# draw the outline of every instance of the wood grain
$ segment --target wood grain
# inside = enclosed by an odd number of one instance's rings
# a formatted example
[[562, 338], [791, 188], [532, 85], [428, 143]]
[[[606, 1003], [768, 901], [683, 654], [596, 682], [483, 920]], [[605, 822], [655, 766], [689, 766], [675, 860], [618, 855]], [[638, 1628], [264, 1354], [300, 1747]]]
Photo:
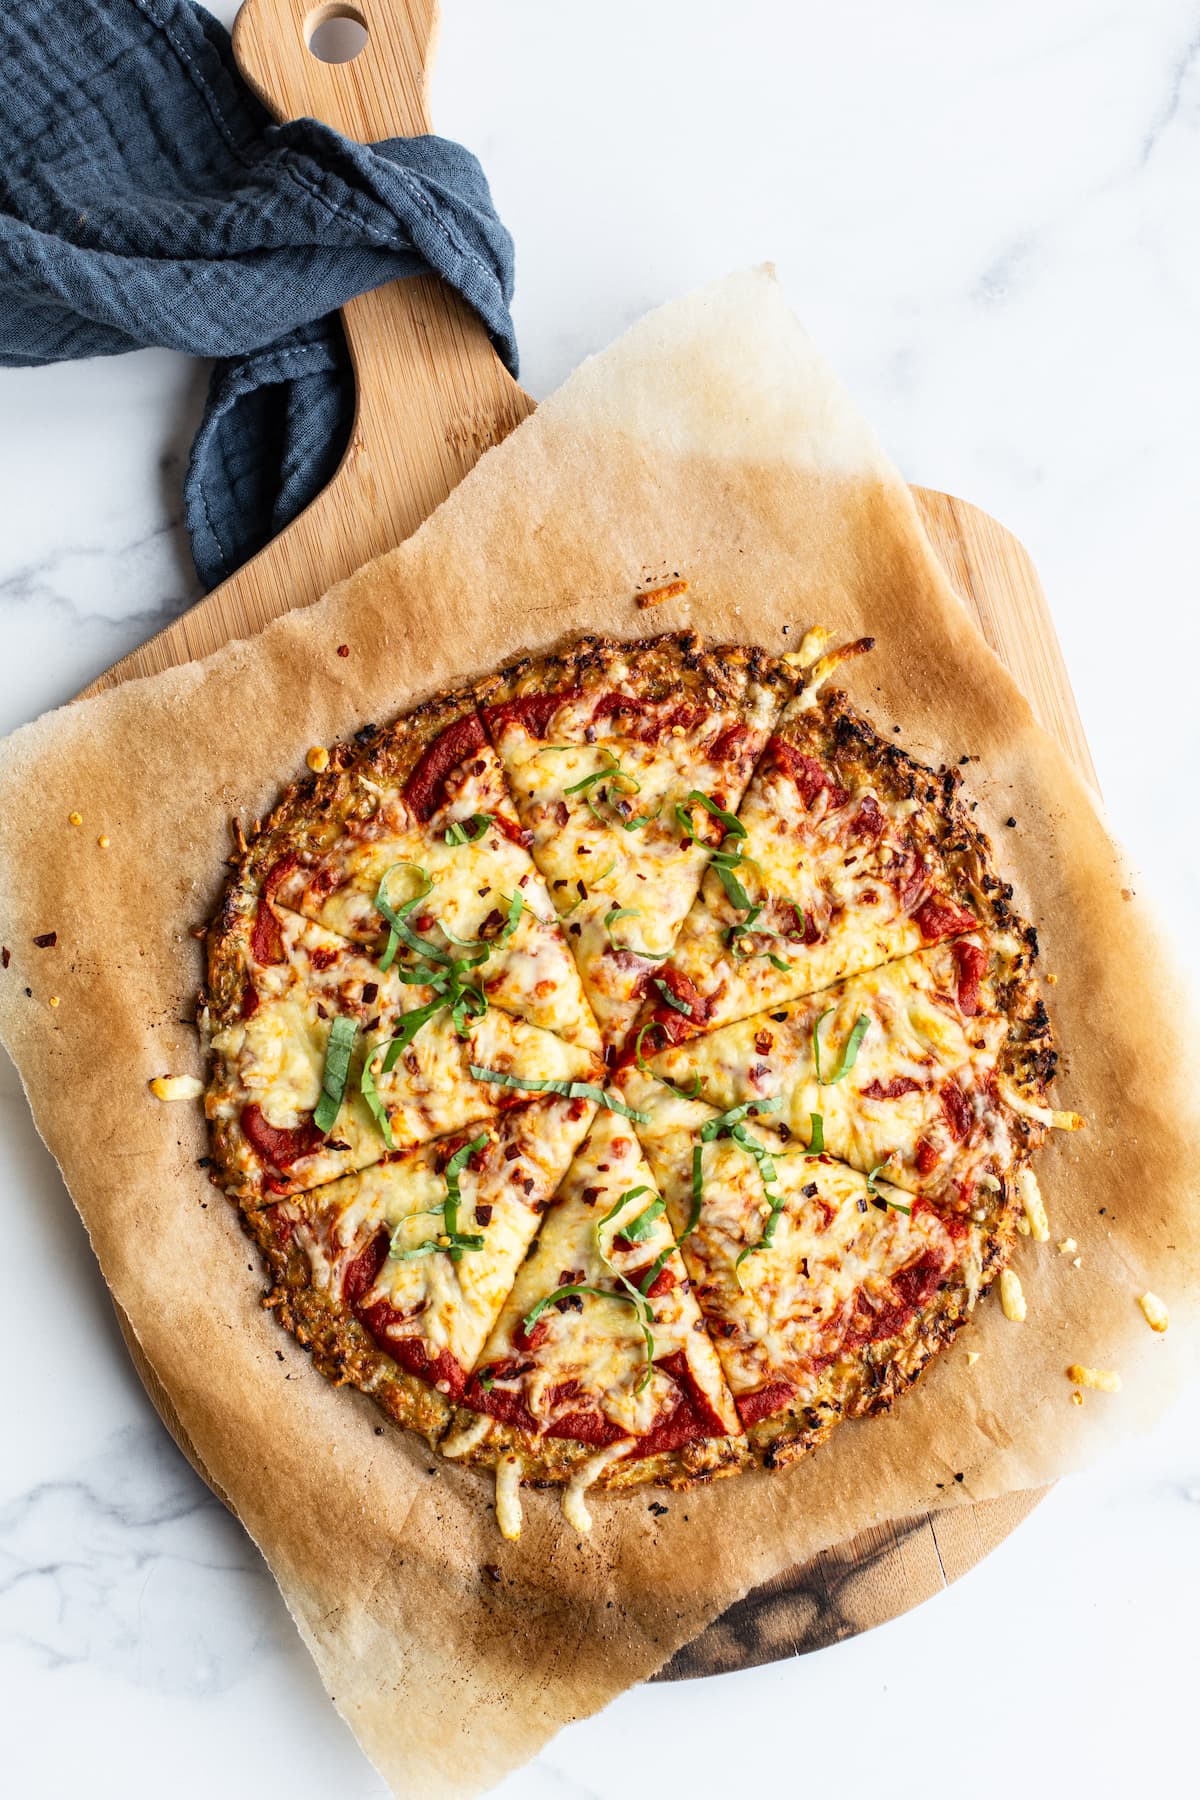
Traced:
[[[361, 563], [410, 535], [482, 455], [532, 412], [534, 404], [503, 369], [475, 315], [431, 277], [393, 284], [352, 302], [342, 311], [357, 382], [357, 416], [346, 456], [328, 487], [293, 524], [222, 586], [92, 684], [90, 693], [206, 655], [296, 606], [308, 605]], [[1041, 1494], [1027, 1493], [888, 1524], [836, 1547], [748, 1595], [675, 1657], [658, 1679], [674, 1679], [741, 1668], [828, 1644], [894, 1617], [933, 1594], [984, 1556], [1027, 1515]], [[437, 0], [367, 0], [313, 7], [304, 0], [247, 0], [233, 28], [238, 65], [276, 117], [316, 116], [363, 142], [428, 130], [428, 71], [437, 21]], [[1043, 592], [1027, 553], [1005, 528], [970, 504], [930, 490], [914, 489], [920, 516], [966, 608], [1030, 699], [1035, 714], [1094, 783], [1092, 763]], [[357, 16], [370, 32], [366, 47], [353, 62], [327, 66], [310, 55], [305, 34], [331, 14]], [[118, 1310], [129, 1351], [165, 1424], [200, 1475], [214, 1486], [183, 1432], [170, 1401]]]

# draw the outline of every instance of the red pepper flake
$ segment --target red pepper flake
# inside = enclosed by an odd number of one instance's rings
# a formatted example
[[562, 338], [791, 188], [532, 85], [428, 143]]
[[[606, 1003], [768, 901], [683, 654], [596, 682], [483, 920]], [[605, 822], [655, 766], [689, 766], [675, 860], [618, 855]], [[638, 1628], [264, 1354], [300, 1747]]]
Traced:
[[0, 948], [0, 964], [5, 970], [9, 967], [11, 960], [11, 953], [6, 945]]
[[350, 652], [350, 648], [348, 644], [343, 643], [337, 647], [337, 655], [344, 658], [349, 656]]
[[54, 931], [34, 936], [33, 941], [34, 945], [39, 948], [44, 948], [55, 947], [57, 940], [57, 933]]

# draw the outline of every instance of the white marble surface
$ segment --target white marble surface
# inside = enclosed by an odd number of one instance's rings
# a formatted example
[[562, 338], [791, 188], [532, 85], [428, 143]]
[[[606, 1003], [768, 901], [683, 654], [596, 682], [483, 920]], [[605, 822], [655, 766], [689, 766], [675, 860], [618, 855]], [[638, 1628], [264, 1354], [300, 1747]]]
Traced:
[[[479, 149], [519, 245], [518, 317], [527, 385], [540, 395], [647, 306], [734, 266], [773, 257], [794, 302], [911, 478], [968, 496], [1003, 519], [1031, 548], [1047, 586], [1112, 814], [1179, 930], [1200, 926], [1195, 796], [1200, 374], [1200, 15], [1194, 0], [906, 0], [851, 4], [612, 0], [601, 10], [542, 0], [447, 0], [434, 110], [440, 128]], [[0, 1477], [0, 1787], [23, 1800], [290, 1792], [362, 1800], [385, 1791], [328, 1705], [260, 1559], [167, 1442], [127, 1362], [83, 1233], [7, 1068], [0, 1076], [0, 1172], [8, 1268]], [[734, 1782], [861, 1794], [882, 1782], [901, 1800], [953, 1779], [982, 1800], [1011, 1793], [1193, 1792], [1200, 1523], [1200, 1397], [1194, 1394], [1148, 1437], [1060, 1488], [1008, 1543], [955, 1587], [907, 1618], [820, 1656], [706, 1683], [637, 1691], [567, 1732], [501, 1790], [513, 1800], [621, 1800], [656, 1792], [726, 1795]], [[0, 729], [56, 703], [196, 597], [177, 505], [180, 467], [203, 391], [204, 370], [159, 352], [113, 362], [0, 375]], [[1003, 1707], [1001, 1728], [976, 1736], [981, 1705]]]

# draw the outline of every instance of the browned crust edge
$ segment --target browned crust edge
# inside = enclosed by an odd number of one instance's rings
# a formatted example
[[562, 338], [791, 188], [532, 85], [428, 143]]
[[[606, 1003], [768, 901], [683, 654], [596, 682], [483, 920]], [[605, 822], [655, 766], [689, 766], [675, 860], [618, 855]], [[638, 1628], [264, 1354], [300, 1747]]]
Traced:
[[693, 696], [718, 709], [740, 705], [754, 688], [778, 694], [781, 702], [792, 693], [795, 679], [781, 659], [756, 645], [734, 644], [707, 645], [697, 633], [681, 631], [628, 641], [591, 633], [556, 652], [522, 657], [477, 682], [474, 690], [481, 708], [533, 694], [574, 688], [591, 689], [609, 685], [612, 671], [620, 666], [625, 684], [640, 697], [655, 702]]

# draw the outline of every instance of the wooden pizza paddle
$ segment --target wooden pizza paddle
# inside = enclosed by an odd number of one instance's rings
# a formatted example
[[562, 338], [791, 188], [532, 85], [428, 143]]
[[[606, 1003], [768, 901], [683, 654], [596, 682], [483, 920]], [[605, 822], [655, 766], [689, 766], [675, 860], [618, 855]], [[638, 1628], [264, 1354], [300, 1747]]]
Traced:
[[[329, 486], [294, 523], [223, 585], [93, 683], [89, 693], [208, 654], [294, 607], [310, 604], [356, 567], [410, 535], [478, 460], [531, 412], [535, 404], [505, 372], [476, 316], [434, 277], [393, 283], [349, 303], [342, 311], [357, 383], [357, 415], [347, 453]], [[933, 1595], [993, 1549], [1039, 1502], [1038, 1491], [888, 1523], [797, 1567], [746, 1596], [675, 1657], [659, 1678], [680, 1678], [742, 1668], [826, 1645], [892, 1618]], [[430, 132], [427, 86], [437, 21], [437, 0], [357, 0], [312, 6], [309, 0], [247, 0], [235, 22], [232, 42], [242, 74], [277, 119], [313, 116], [362, 142]], [[926, 489], [913, 490], [923, 522], [965, 607], [1027, 695], [1036, 715], [1095, 786], [1095, 774], [1045, 598], [1025, 550], [999, 523], [965, 502]], [[368, 33], [362, 51], [351, 61], [327, 64], [308, 49], [313, 32], [333, 18], [354, 21]], [[187, 1439], [166, 1394], [119, 1312], [129, 1350], [155, 1405], [185, 1456], [218, 1493]]]

